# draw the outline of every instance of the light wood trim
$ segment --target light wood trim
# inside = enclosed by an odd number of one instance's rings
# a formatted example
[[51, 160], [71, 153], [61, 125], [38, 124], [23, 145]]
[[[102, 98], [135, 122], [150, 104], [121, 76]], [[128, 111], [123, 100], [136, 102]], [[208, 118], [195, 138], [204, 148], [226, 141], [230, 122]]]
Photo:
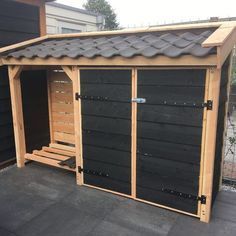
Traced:
[[74, 172], [75, 172], [75, 170], [70, 168], [66, 166], [62, 166], [57, 163], [60, 161], [52, 159], [40, 156], [39, 156], [32, 154], [27, 154], [29, 153], [25, 154], [25, 159], [28, 160], [34, 161], [48, 165], [56, 167], [67, 170]]
[[5, 51], [13, 50], [17, 48], [17, 49], [21, 47], [28, 46], [28, 45], [42, 41], [49, 38], [47, 37], [49, 36], [43, 36], [41, 37], [40, 37], [32, 39], [22, 42], [8, 46], [0, 48], [0, 53], [7, 52]]
[[[137, 188], [136, 179], [136, 171], [137, 165], [136, 167], [137, 153], [137, 104], [136, 102], [132, 102], [132, 108], [131, 127], [131, 196], [134, 198], [136, 198], [136, 186]], [[135, 68], [133, 69], [132, 70], [132, 99], [135, 98], [137, 98], [137, 69]]]
[[235, 29], [235, 23], [231, 24], [229, 21], [228, 24], [224, 24], [222, 25], [209, 36], [202, 44], [203, 47], [207, 47], [222, 46], [225, 42], [231, 35]]
[[[172, 25], [166, 25], [154, 27], [147, 27], [141, 28], [127, 29], [111, 31], [106, 31], [90, 32], [86, 32], [70, 34], [66, 34], [62, 35], [62, 34], [51, 35], [50, 38], [57, 38], [76, 37], [80, 37], [97, 36], [118, 35], [126, 34], [143, 33], [159, 32], [163, 31], [182, 30], [206, 28], [217, 28], [221, 26], [225, 26], [225, 27], [229, 24], [228, 20], [224, 22], [214, 22], [190, 24]], [[236, 26], [236, 21], [231, 21], [230, 24], [232, 25], [235, 24]]]
[[223, 176], [224, 161], [225, 153], [226, 144], [227, 134], [227, 121], [228, 117], [229, 101], [230, 90], [231, 82], [232, 71], [233, 57], [233, 52], [231, 52], [229, 65], [228, 70], [228, 76], [227, 93], [227, 100], [225, 104], [225, 108], [224, 125], [223, 137], [222, 148], [221, 165], [221, 171], [220, 169], [221, 174], [220, 175], [219, 186], [219, 190], [220, 190], [222, 186]]
[[202, 190], [202, 194], [206, 196], [206, 204], [202, 204], [201, 207], [200, 220], [204, 222], [209, 222], [211, 213], [212, 194], [213, 180], [214, 166], [215, 154], [216, 138], [217, 128], [218, 108], [219, 102], [220, 82], [221, 70], [213, 68], [208, 69], [209, 78], [209, 82], [208, 99], [213, 101], [213, 110], [207, 110], [206, 115], [206, 129], [204, 151], [203, 163]]
[[50, 143], [49, 146], [50, 147], [52, 148], [64, 150], [74, 152], [75, 154], [75, 147], [65, 145], [54, 143]]
[[168, 207], [164, 205], [159, 204], [147, 201], [142, 199], [137, 198], [134, 200], [138, 200], [137, 201], [145, 203], [151, 205], [165, 209], [173, 211], [179, 213], [194, 217], [199, 218], [199, 216], [191, 213], [179, 210], [174, 208]]
[[225, 43], [221, 46], [217, 47], [217, 66], [219, 70], [224, 63], [226, 59], [229, 55], [233, 49], [233, 48], [236, 43], [236, 27], [231, 34], [225, 41]]
[[[201, 151], [200, 168], [199, 185], [199, 189], [198, 196], [200, 196], [202, 195], [203, 177], [204, 164], [205, 164], [204, 160], [205, 154], [204, 156], [205, 150], [205, 145], [206, 139], [205, 141], [206, 135], [206, 127], [207, 115], [207, 111], [205, 108], [203, 112], [202, 129], [201, 147]], [[207, 101], [208, 97], [209, 87], [210, 69], [206, 70], [205, 84], [205, 88], [204, 101]], [[202, 206], [201, 202], [198, 202], [198, 214], [200, 217], [201, 213], [201, 206]]]
[[83, 173], [79, 173], [77, 166], [78, 167], [79, 165], [82, 169], [83, 167], [83, 159], [82, 154], [83, 156], [82, 145], [82, 127], [81, 108], [81, 100], [76, 101], [75, 97], [75, 93], [80, 93], [80, 72], [77, 66], [72, 66], [72, 68], [63, 66], [64, 67], [62, 67], [65, 72], [72, 81], [73, 85], [73, 102], [74, 108], [73, 106], [74, 118], [74, 123], [75, 141], [76, 159], [76, 168], [77, 184], [82, 186], [83, 182]]
[[217, 66], [217, 59], [216, 55], [210, 55], [204, 58], [200, 57], [196, 57], [189, 55], [184, 55], [180, 57], [176, 58], [172, 58], [160, 55], [155, 57], [149, 58], [141, 56], [137, 56], [130, 58], [125, 58], [120, 56], [116, 56], [111, 58], [106, 58], [99, 56], [92, 58], [88, 58], [82, 57], [77, 59], [69, 58], [59, 58], [61, 59], [51, 58], [44, 59], [40, 58], [32, 58], [30, 59], [26, 58], [16, 59], [14, 58], [2, 59], [3, 64], [10, 65], [41, 65], [39, 66], [46, 65], [58, 65], [71, 66], [75, 65], [82, 66], [125, 66], [180, 66]]
[[26, 151], [25, 135], [24, 130], [23, 110], [22, 103], [21, 87], [20, 74], [22, 69], [23, 68], [18, 66], [14, 67], [10, 66], [8, 68], [10, 87], [11, 98], [12, 110], [13, 121], [14, 131], [15, 144], [16, 152], [17, 166], [21, 168], [25, 166], [25, 158], [24, 158]]

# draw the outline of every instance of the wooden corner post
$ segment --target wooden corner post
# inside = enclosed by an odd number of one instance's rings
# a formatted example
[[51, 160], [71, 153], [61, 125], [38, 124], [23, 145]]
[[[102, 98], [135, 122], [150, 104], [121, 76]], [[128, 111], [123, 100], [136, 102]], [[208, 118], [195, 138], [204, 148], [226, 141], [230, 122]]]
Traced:
[[76, 93], [80, 93], [80, 71], [78, 67], [76, 66], [68, 67], [70, 66], [62, 66], [63, 70], [72, 81], [73, 85], [73, 94], [74, 114], [74, 118], [75, 136], [75, 140], [76, 160], [76, 172], [77, 184], [79, 185], [83, 185], [83, 172], [79, 172], [79, 167], [83, 169], [83, 160], [82, 139], [82, 128], [81, 107], [81, 100], [77, 100], [75, 95]]
[[213, 104], [212, 110], [207, 110], [205, 107], [204, 115], [205, 121], [203, 132], [204, 133], [203, 137], [204, 143], [202, 147], [203, 148], [202, 153], [201, 168], [202, 166], [201, 175], [201, 194], [206, 196], [206, 204], [200, 204], [200, 220], [204, 222], [208, 223], [210, 219], [212, 202], [213, 175], [214, 171], [215, 150], [216, 142], [217, 126], [218, 112], [219, 100], [220, 86], [221, 70], [216, 68], [207, 68], [206, 79], [206, 94], [207, 100], [212, 100]]
[[21, 168], [25, 166], [25, 160], [26, 148], [25, 137], [24, 128], [23, 111], [22, 102], [21, 87], [20, 74], [22, 70], [22, 66], [9, 66], [8, 69], [10, 88], [11, 99], [12, 109], [13, 122], [14, 132], [15, 144], [16, 152], [17, 166]]

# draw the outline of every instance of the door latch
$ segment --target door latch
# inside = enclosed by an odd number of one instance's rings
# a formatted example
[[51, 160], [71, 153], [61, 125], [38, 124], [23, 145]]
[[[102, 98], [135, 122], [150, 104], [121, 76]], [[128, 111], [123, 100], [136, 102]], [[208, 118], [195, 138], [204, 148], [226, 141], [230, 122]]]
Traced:
[[134, 98], [133, 97], [132, 102], [135, 102], [141, 104], [146, 103], [146, 99], [144, 98]]

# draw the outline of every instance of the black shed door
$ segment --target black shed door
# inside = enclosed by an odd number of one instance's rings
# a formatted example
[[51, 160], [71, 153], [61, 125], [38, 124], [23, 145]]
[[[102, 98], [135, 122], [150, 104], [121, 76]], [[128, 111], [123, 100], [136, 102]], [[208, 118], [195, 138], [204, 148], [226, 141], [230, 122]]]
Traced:
[[83, 133], [83, 161], [84, 183], [102, 188], [111, 190], [127, 194], [131, 194], [131, 101], [131, 70], [102, 70], [82, 70], [80, 75], [81, 79], [82, 125]]
[[188, 196], [197, 197], [199, 189], [199, 181], [201, 146], [203, 110], [202, 105], [204, 100], [205, 70], [138, 70], [138, 98], [146, 98], [146, 103], [142, 104], [138, 104], [137, 157], [137, 198], [142, 199], [173, 208], [192, 213], [197, 215], [198, 201], [186, 198]]

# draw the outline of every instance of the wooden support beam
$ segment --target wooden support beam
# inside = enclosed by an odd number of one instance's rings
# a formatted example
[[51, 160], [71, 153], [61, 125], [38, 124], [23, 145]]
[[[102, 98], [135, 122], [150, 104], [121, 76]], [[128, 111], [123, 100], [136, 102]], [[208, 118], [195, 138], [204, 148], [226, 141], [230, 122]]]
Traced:
[[[132, 109], [131, 128], [131, 142], [132, 140], [131, 147], [131, 195], [135, 200], [136, 196], [136, 172], [137, 148], [137, 104], [136, 102], [132, 102]], [[135, 68], [133, 69], [132, 70], [132, 99], [137, 98], [137, 69]]]
[[18, 66], [10, 66], [8, 67], [10, 86], [11, 100], [12, 108], [13, 122], [14, 130], [15, 144], [16, 150], [17, 166], [20, 167], [24, 167], [25, 163], [26, 146], [25, 141], [24, 125], [23, 114], [22, 100], [21, 89], [20, 72], [21, 74], [22, 67]]
[[43, 1], [41, 1], [39, 7], [39, 24], [40, 32], [40, 36], [45, 36], [47, 34], [46, 23], [46, 11], [45, 2]]
[[78, 169], [79, 165], [82, 169], [83, 167], [83, 163], [82, 136], [82, 127], [81, 108], [81, 101], [79, 100], [77, 101], [75, 97], [75, 93], [80, 93], [80, 71], [77, 66], [68, 67], [64, 66], [62, 67], [64, 71], [72, 81], [73, 85], [73, 92], [74, 116], [75, 142], [76, 162], [76, 168], [77, 184], [82, 186], [83, 182], [83, 173], [79, 173]]
[[200, 215], [200, 220], [204, 222], [209, 222], [211, 213], [212, 198], [213, 176], [214, 170], [215, 150], [216, 142], [217, 126], [218, 110], [219, 100], [220, 84], [221, 70], [215, 68], [211, 68], [207, 70], [207, 74], [209, 83], [208, 88], [208, 96], [207, 100], [213, 100], [213, 110], [205, 110], [206, 114], [205, 119], [206, 117], [205, 132], [205, 137], [203, 137], [205, 141], [202, 159], [202, 184], [201, 189], [202, 187], [201, 194], [206, 196], [206, 204], [201, 204]]

